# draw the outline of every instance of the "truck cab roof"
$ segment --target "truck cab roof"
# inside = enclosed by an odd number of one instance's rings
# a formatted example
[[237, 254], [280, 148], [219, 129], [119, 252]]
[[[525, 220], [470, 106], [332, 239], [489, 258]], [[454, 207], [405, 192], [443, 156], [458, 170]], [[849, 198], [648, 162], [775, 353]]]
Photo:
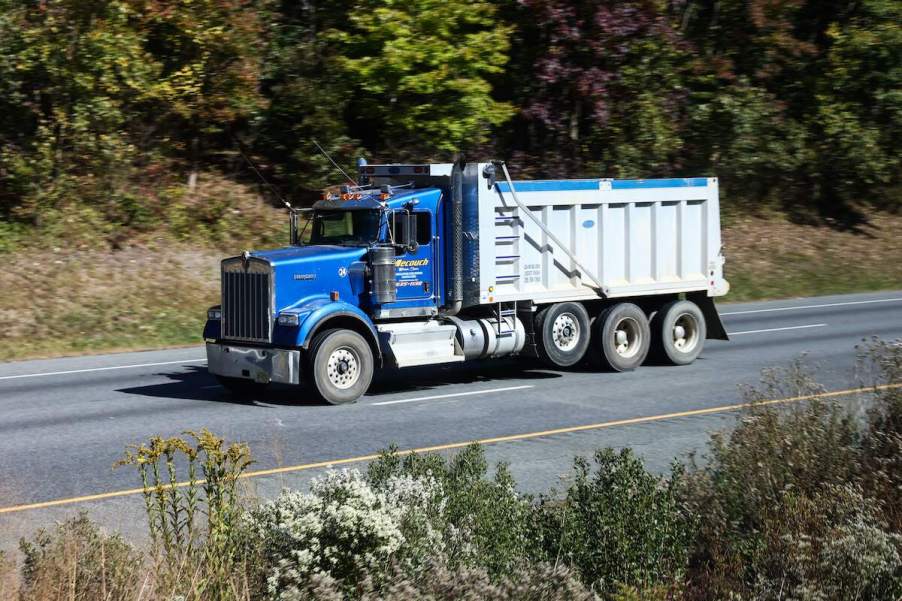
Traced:
[[316, 202], [312, 207], [316, 210], [365, 210], [402, 209], [409, 201], [416, 200], [418, 208], [435, 210], [441, 195], [441, 189], [434, 187], [426, 188], [405, 188], [395, 190], [388, 199], [384, 201], [380, 199], [380, 192], [376, 190], [367, 190], [347, 195], [351, 198], [342, 199], [341, 195], [334, 195]]

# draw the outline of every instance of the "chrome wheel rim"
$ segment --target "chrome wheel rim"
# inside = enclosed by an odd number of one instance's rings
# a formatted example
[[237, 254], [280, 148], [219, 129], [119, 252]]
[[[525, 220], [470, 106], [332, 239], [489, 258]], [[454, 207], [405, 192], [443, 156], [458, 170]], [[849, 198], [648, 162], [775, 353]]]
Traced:
[[613, 346], [617, 354], [623, 358], [631, 358], [637, 355], [643, 344], [643, 333], [637, 320], [631, 317], [625, 317], [618, 321], [613, 331]]
[[580, 329], [578, 321], [572, 313], [563, 313], [555, 319], [552, 328], [552, 339], [556, 348], [562, 351], [569, 351], [575, 348], [579, 342], [580, 336]]
[[675, 319], [672, 331], [672, 338], [674, 347], [681, 353], [690, 353], [697, 347], [699, 340], [699, 325], [697, 319], [692, 315], [688, 313], [682, 313]]
[[327, 375], [331, 384], [340, 389], [347, 389], [351, 387], [358, 381], [360, 374], [360, 359], [356, 352], [351, 347], [339, 347], [330, 354], [326, 367]]

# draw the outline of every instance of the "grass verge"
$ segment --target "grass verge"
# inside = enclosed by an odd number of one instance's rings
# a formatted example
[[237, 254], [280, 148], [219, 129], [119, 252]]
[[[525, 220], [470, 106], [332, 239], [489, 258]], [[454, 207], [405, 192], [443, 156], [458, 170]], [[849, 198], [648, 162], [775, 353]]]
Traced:
[[[281, 211], [237, 210], [230, 218], [235, 229], [248, 235], [221, 236], [217, 248], [194, 245], [189, 236], [162, 240], [149, 238], [138, 241], [142, 244], [116, 251], [81, 248], [50, 247], [46, 250], [17, 251], [3, 256], [7, 266], [0, 274], [0, 323], [6, 344], [0, 346], [0, 360], [199, 344], [207, 307], [219, 303], [218, 265], [221, 258], [250, 247], [276, 245], [284, 225]], [[876, 214], [870, 224], [855, 232], [792, 224], [777, 217], [733, 219], [723, 232], [726, 272], [733, 288], [724, 301], [767, 299], [901, 288], [902, 277], [902, 216]]]
[[876, 214], [869, 223], [856, 230], [837, 230], [826, 227], [794, 224], [777, 217], [764, 218], [745, 218], [733, 221], [723, 231], [726, 276], [731, 284], [731, 292], [723, 301], [757, 300], [884, 290], [902, 288], [902, 215]]

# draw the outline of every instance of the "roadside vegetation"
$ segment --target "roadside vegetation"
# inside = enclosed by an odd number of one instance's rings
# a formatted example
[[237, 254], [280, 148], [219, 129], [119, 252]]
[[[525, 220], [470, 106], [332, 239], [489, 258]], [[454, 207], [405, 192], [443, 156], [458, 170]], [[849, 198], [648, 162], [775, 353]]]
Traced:
[[577, 459], [568, 488], [535, 497], [522, 495], [503, 464], [490, 469], [480, 446], [471, 446], [452, 456], [410, 455], [391, 448], [364, 470], [331, 471], [313, 481], [308, 491], [285, 490], [273, 500], [257, 501], [241, 493], [241, 475], [252, 461], [246, 445], [230, 444], [207, 432], [189, 433], [186, 438], [155, 439], [129, 449], [121, 463], [134, 467], [143, 482], [151, 544], [144, 550], [101, 530], [81, 515], [21, 542], [23, 561], [0, 575], [0, 597], [3, 601], [183, 599], [188, 600], [457, 600], [711, 600], [890, 601], [902, 593], [902, 345], [874, 340], [859, 347], [859, 382], [868, 398], [866, 415], [822, 398], [780, 407], [755, 401], [821, 392], [800, 363], [766, 373], [761, 385], [745, 392], [750, 405], [733, 429], [713, 436], [703, 461], [674, 464], [668, 475], [651, 474], [631, 450], [600, 449], [590, 460]]

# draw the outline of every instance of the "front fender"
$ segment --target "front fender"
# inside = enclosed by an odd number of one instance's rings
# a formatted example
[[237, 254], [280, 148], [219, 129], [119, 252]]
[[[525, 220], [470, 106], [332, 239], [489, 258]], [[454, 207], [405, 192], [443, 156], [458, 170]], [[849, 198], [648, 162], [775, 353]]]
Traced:
[[370, 342], [378, 352], [378, 337], [376, 329], [368, 315], [358, 307], [343, 301], [333, 301], [326, 299], [317, 299], [298, 307], [282, 312], [289, 312], [298, 314], [298, 326], [275, 326], [273, 340], [276, 345], [283, 346], [299, 347], [307, 349], [314, 335], [324, 323], [331, 319], [341, 317], [353, 319], [361, 324], [369, 334]]

